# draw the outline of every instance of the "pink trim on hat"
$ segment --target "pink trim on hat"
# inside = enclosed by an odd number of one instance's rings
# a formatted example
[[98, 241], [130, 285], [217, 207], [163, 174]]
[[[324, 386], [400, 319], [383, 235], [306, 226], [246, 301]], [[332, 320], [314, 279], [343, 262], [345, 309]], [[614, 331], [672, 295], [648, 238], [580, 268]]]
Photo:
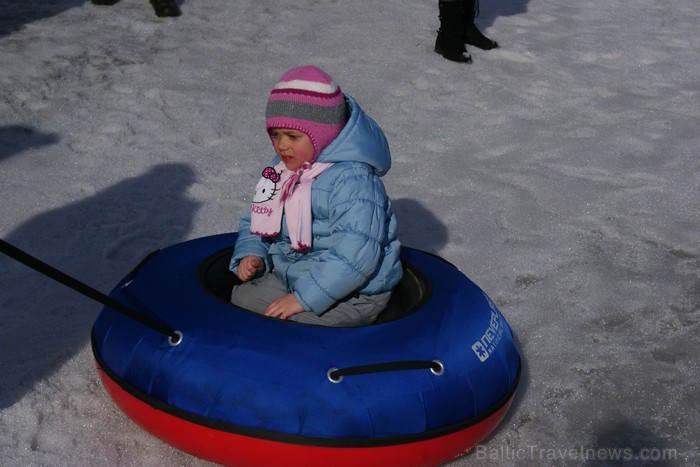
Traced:
[[271, 92], [271, 100], [274, 96], [276, 100], [281, 100], [283, 95], [291, 97], [295, 95], [304, 96], [315, 98], [332, 99], [343, 93], [339, 87], [332, 93], [322, 93], [309, 90], [304, 90], [285, 88], [281, 88], [279, 89], [273, 89]]

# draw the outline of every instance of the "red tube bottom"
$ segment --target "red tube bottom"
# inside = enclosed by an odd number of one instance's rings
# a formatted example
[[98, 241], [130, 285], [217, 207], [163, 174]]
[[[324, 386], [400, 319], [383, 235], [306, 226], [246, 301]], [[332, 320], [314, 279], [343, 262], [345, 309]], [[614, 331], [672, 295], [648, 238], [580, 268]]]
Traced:
[[442, 464], [467, 453], [491, 434], [503, 418], [512, 402], [512, 398], [494, 413], [475, 424], [458, 431], [437, 437], [418, 441], [384, 446], [362, 447], [330, 447], [295, 444], [252, 437], [219, 430], [188, 421], [153, 407], [126, 391], [98, 367], [98, 372], [106, 389], [118, 407], [130, 418], [148, 432], [178, 449], [203, 459], [225, 465], [254, 466], [284, 465], [290, 467], [325, 466], [329, 465], [340, 466], [429, 466]]

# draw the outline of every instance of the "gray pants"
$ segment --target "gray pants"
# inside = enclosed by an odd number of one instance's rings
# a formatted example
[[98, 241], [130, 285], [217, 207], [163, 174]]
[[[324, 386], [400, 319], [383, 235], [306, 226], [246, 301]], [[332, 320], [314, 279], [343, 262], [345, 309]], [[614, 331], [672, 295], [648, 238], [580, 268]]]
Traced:
[[[336, 304], [320, 316], [310, 312], [302, 312], [289, 317], [289, 320], [302, 323], [340, 327], [358, 326], [370, 324], [375, 321], [379, 314], [387, 305], [391, 297], [392, 291], [372, 295], [357, 295]], [[260, 277], [233, 287], [230, 301], [235, 305], [248, 310], [263, 314], [269, 304], [275, 300], [289, 293], [287, 287], [278, 279], [274, 273], [267, 273]]]

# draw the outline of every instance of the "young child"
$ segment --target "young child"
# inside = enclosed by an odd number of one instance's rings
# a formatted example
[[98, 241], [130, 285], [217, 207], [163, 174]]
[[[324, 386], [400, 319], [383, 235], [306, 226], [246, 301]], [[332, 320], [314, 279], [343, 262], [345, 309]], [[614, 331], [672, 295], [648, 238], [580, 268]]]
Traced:
[[241, 218], [238, 237], [230, 266], [242, 283], [233, 287], [231, 300], [234, 305], [272, 317], [306, 323], [333, 326], [353, 326], [371, 324], [387, 305], [393, 289], [402, 277], [396, 221], [381, 178], [389, 169], [391, 162], [387, 141], [380, 127], [367, 116], [351, 96], [345, 95], [329, 75], [314, 66], [303, 66], [286, 72], [272, 90], [266, 108], [266, 127], [277, 155], [264, 170], [255, 191], [250, 211]]

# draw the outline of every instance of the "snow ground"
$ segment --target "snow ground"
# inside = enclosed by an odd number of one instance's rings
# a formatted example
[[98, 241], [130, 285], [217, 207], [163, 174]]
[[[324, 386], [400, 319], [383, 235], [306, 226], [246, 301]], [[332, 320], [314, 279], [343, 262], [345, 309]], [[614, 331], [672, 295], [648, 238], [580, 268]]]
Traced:
[[[188, 239], [233, 230], [271, 149], [262, 129], [265, 99], [276, 79], [289, 67], [311, 63], [326, 69], [385, 128], [395, 162], [385, 181], [399, 217], [402, 242], [443, 255], [470, 276], [495, 300], [517, 335], [526, 367], [516, 401], [501, 428], [480, 448], [453, 465], [612, 465], [615, 448], [634, 454], [628, 465], [700, 465], [699, 323], [700, 319], [700, 80], [700, 13], [694, 0], [615, 2], [599, 0], [483, 0], [478, 26], [502, 45], [489, 53], [472, 48], [473, 65], [455, 65], [432, 52], [437, 22], [437, 1], [301, 0], [291, 3], [256, 0], [189, 0], [181, 3], [183, 17], [157, 19], [146, 0], [123, 0], [110, 8], [79, 0], [0, 0], [0, 237], [106, 292], [149, 251]], [[110, 402], [95, 372], [87, 336], [100, 306], [4, 257], [0, 261], [0, 457], [2, 465], [208, 465], [158, 441], [134, 425]]]

